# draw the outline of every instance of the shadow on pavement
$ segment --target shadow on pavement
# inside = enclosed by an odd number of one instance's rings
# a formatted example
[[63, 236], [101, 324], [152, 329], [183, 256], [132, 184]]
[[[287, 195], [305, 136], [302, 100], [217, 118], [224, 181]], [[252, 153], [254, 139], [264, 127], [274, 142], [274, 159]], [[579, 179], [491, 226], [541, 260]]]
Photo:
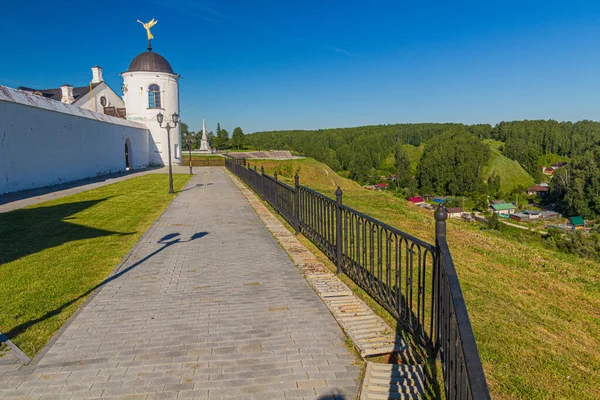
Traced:
[[98, 284], [88, 290], [84, 293], [58, 307], [39, 318], [28, 321], [16, 326], [8, 332], [4, 333], [6, 337], [11, 340], [16, 336], [24, 332], [28, 329], [43, 321], [59, 314], [66, 308], [100, 288], [112, 281], [117, 279], [167, 248], [176, 244], [189, 242], [206, 236], [209, 232], [199, 232], [192, 235], [189, 240], [181, 240], [179, 232], [166, 235], [157, 242], [163, 246], [126, 268], [122, 270], [117, 270], [117, 272]]

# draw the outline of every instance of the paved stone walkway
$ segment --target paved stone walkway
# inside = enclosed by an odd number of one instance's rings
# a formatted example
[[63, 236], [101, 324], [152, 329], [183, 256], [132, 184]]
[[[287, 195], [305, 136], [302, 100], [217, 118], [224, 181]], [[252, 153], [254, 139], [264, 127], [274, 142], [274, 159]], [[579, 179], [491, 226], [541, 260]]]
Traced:
[[117, 273], [78, 314], [35, 366], [0, 370], [0, 398], [73, 399], [98, 397], [123, 399], [248, 398], [280, 399], [289, 398], [336, 398], [355, 399], [358, 388], [360, 371], [345, 343], [345, 336], [327, 309], [259, 219], [243, 196], [219, 167], [201, 169], [157, 222], [149, 230]]

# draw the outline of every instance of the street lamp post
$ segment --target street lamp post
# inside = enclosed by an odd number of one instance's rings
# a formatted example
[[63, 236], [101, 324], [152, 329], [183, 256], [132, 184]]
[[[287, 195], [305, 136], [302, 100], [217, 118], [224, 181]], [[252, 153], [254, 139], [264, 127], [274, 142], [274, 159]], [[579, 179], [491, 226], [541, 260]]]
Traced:
[[[177, 113], [173, 113], [171, 117], [172, 119], [173, 125], [172, 127], [168, 121], [164, 127], [167, 131], [168, 151], [169, 180], [169, 193], [174, 193], [173, 184], [172, 170], [171, 153], [170, 130], [176, 127], [178, 123], [179, 119], [179, 115]], [[165, 117], [160, 112], [157, 116], [157, 120], [160, 127], [163, 127], [162, 124]]]

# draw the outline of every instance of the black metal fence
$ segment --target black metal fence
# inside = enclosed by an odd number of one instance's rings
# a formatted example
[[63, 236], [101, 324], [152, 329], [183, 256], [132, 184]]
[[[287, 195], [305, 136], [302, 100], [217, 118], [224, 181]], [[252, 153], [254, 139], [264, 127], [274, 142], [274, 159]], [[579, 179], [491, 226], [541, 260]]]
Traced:
[[436, 227], [436, 240], [434, 246], [344, 205], [342, 201], [342, 190], [338, 187], [335, 200], [299, 184], [299, 180], [296, 174], [294, 187], [278, 180], [276, 173], [273, 177], [246, 166], [246, 159], [226, 159], [225, 166], [248, 185], [290, 223], [298, 233], [302, 233], [316, 245], [336, 264], [338, 273], [345, 273], [392, 315], [426, 348], [441, 359], [446, 397], [450, 399], [490, 399], [489, 392], [463, 296], [446, 239], [446, 227], [447, 211], [440, 207], [435, 211]]

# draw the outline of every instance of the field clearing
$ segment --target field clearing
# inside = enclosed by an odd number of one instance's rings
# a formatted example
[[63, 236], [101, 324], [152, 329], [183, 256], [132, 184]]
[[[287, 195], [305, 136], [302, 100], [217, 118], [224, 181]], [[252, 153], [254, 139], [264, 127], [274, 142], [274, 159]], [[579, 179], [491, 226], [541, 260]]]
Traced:
[[[29, 356], [33, 357], [38, 352], [117, 265], [155, 220], [166, 208], [177, 194], [168, 194], [168, 176], [150, 174], [10, 212], [0, 214], [0, 330]], [[173, 175], [175, 191], [182, 189], [190, 178], [190, 175]]]
[[405, 150], [410, 161], [411, 171], [416, 174], [417, 167], [421, 157], [424, 151], [425, 146], [422, 143], [420, 146], [408, 145], [402, 145], [403, 149]]
[[[483, 231], [476, 225], [450, 219], [448, 226], [448, 240], [464, 293], [492, 396], [501, 399], [539, 399], [562, 398], [597, 399], [600, 392], [600, 264], [547, 249], [542, 244], [507, 238], [497, 231]], [[358, 184], [338, 176], [326, 166], [313, 160], [302, 160], [269, 162], [255, 161], [259, 168], [262, 164], [269, 174], [276, 170], [282, 180], [293, 183], [293, 174], [297, 171], [303, 184], [333, 197], [336, 185], [343, 187], [345, 204], [431, 243], [434, 237], [434, 220], [432, 214], [388, 193], [363, 190]]]

